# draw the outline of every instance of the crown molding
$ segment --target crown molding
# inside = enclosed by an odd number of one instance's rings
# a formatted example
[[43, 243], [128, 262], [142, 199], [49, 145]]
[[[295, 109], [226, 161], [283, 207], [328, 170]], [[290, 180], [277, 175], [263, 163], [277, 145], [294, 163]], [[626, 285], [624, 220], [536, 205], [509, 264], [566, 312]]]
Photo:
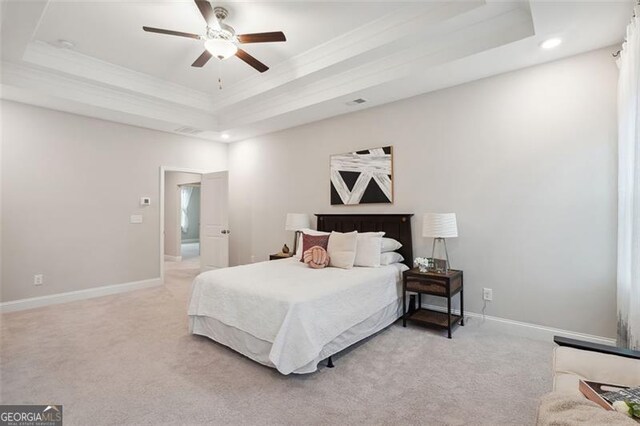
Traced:
[[486, 5], [484, 0], [469, 2], [434, 3], [417, 15], [411, 6], [402, 7], [387, 15], [343, 34], [271, 68], [268, 75], [255, 75], [229, 87], [228, 96], [221, 98], [214, 103], [216, 111], [274, 90], [293, 81], [297, 81], [343, 62], [353, 62], [354, 58], [367, 54], [379, 56], [385, 53], [376, 50], [404, 38], [421, 37], [423, 33], [435, 33], [437, 25], [453, 18]]
[[470, 26], [458, 26], [450, 32], [442, 33], [421, 44], [413, 45], [395, 53], [348, 70], [296, 88], [296, 97], [291, 97], [289, 93], [275, 94], [259, 101], [253, 99], [251, 105], [239, 105], [231, 108], [219, 116], [220, 124], [224, 128], [237, 127], [271, 118], [313, 105], [397, 80], [405, 79], [410, 76], [416, 83], [429, 78], [429, 69], [442, 64], [454, 61], [532, 36], [534, 32], [531, 16], [527, 11], [520, 8], [514, 8], [489, 20], [482, 20]]
[[28, 65], [2, 62], [2, 85], [31, 90], [43, 95], [81, 103], [105, 109], [152, 119], [189, 126], [202, 130], [217, 131], [217, 121], [215, 117], [202, 111], [168, 102], [164, 102], [152, 97], [104, 86], [65, 75], [62, 75]]
[[23, 57], [24, 62], [50, 69], [100, 84], [155, 98], [211, 113], [214, 109], [212, 97], [203, 92], [195, 90], [139, 72], [103, 61], [68, 49], [58, 48], [40, 41], [35, 41], [28, 44]]

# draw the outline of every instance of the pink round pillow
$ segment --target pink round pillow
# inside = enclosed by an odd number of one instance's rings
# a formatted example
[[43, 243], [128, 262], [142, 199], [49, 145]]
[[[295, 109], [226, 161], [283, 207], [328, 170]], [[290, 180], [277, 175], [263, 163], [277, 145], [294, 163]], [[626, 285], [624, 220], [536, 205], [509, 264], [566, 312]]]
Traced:
[[311, 268], [318, 269], [326, 267], [329, 263], [329, 257], [326, 251], [323, 247], [318, 246], [314, 246], [306, 250], [303, 254], [303, 259], [304, 263], [309, 265]]

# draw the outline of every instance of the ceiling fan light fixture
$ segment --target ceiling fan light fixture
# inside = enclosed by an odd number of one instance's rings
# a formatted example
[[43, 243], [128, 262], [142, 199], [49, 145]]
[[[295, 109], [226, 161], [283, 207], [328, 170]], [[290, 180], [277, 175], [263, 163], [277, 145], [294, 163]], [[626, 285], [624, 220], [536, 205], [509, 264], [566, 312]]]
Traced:
[[223, 39], [210, 39], [205, 41], [204, 45], [205, 49], [211, 53], [214, 56], [221, 60], [223, 60], [235, 55], [238, 49], [236, 45], [232, 41]]

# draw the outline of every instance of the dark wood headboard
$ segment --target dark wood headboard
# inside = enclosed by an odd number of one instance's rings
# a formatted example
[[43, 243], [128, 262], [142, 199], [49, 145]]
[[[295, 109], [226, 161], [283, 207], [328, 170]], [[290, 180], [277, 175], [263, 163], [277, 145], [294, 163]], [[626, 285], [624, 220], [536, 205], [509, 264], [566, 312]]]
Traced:
[[385, 237], [394, 238], [404, 245], [397, 251], [405, 258], [404, 263], [412, 269], [413, 265], [412, 234], [411, 231], [411, 218], [414, 214], [316, 214], [317, 218], [317, 230], [327, 232], [333, 231], [342, 232], [350, 232], [355, 230], [359, 232], [374, 232], [385, 231]]

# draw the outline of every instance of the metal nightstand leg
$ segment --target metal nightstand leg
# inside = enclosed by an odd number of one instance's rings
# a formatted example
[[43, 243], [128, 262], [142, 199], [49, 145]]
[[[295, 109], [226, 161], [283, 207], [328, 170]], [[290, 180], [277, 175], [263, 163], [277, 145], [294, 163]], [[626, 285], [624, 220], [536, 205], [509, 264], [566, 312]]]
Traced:
[[448, 338], [451, 339], [452, 337], [451, 315], [451, 296], [450, 293], [447, 299], [447, 310], [448, 330]]
[[463, 326], [465, 325], [464, 309], [464, 301], [463, 290], [462, 288], [459, 294], [460, 294], [460, 298], [461, 316], [461, 320], [460, 325]]
[[403, 301], [402, 319], [403, 327], [406, 327], [406, 318], [407, 314], [406, 309], [406, 281], [403, 277], [403, 282], [402, 297]]
[[406, 309], [406, 295], [404, 295], [403, 298], [403, 310], [402, 319], [403, 327], [406, 327], [406, 318], [407, 314]]
[[461, 326], [464, 326], [465, 319], [464, 314], [464, 276], [462, 273], [460, 278], [461, 282], [460, 295], [460, 300], [461, 320]]

